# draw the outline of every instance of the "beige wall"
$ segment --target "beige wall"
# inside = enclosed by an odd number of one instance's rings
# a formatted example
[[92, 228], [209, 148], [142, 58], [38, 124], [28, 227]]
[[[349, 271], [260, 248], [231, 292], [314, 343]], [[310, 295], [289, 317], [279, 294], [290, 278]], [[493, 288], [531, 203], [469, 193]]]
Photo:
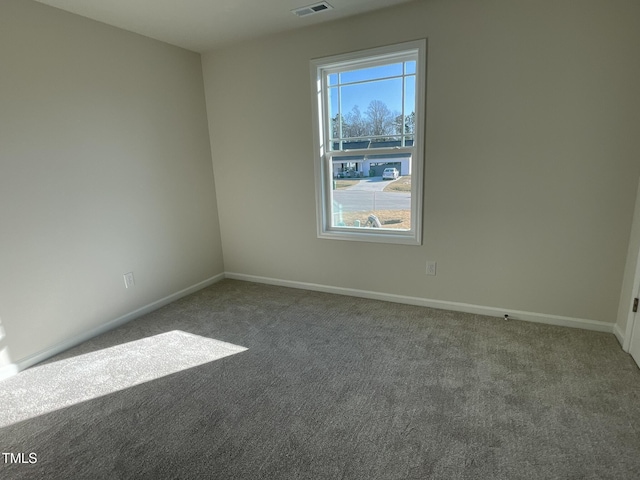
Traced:
[[[396, 8], [233, 46], [204, 54], [203, 63], [212, 151], [226, 271], [237, 273], [610, 322], [616, 321], [640, 165], [640, 119], [640, 63], [638, 59], [640, 3], [633, 1], [590, 0], [580, 1], [445, 0], [413, 2]], [[424, 218], [424, 244], [417, 248], [316, 239], [309, 59], [424, 37], [429, 41]], [[438, 261], [438, 276], [425, 276], [425, 260]], [[393, 261], [380, 261], [393, 251]]]
[[[7, 337], [1, 340], [2, 362], [15, 362], [223, 272], [223, 265], [199, 55], [32, 2], [20, 0], [2, 0], [0, 10], [0, 317]], [[124, 289], [123, 274], [133, 270], [137, 284], [131, 290]]]

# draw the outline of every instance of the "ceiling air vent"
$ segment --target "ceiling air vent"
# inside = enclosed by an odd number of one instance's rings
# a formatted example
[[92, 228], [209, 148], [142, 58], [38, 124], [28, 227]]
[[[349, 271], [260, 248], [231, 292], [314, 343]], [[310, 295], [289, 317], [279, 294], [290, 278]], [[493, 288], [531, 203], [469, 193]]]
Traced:
[[331, 5], [326, 2], [321, 2], [296, 9], [290, 11], [300, 17], [302, 17], [328, 10], [333, 9]]

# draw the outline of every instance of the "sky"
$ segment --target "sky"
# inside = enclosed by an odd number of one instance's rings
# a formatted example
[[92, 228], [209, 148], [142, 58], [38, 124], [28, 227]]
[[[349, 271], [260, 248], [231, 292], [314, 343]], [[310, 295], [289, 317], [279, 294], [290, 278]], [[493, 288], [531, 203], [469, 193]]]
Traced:
[[338, 109], [338, 90], [340, 90], [340, 100], [342, 104], [341, 114], [345, 115], [351, 111], [354, 105], [358, 106], [363, 116], [371, 100], [379, 100], [385, 103], [392, 112], [402, 113], [402, 85], [405, 81], [405, 114], [409, 114], [414, 110], [415, 98], [415, 61], [405, 62], [405, 75], [403, 78], [403, 62], [393, 64], [356, 70], [329, 75], [328, 84], [329, 82], [331, 117], [336, 116]]

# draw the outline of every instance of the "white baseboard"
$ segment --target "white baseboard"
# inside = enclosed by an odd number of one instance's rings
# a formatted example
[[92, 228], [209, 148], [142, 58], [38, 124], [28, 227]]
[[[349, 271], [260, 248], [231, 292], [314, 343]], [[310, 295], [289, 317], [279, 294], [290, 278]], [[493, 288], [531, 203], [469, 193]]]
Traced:
[[10, 377], [18, 373], [18, 369], [17, 365], [13, 364], [10, 364], [0, 368], [0, 380]]
[[613, 332], [617, 339], [624, 351], [624, 344], [625, 336], [617, 324], [614, 324], [613, 328]]
[[231, 272], [225, 272], [226, 278], [315, 291], [359, 297], [405, 304], [428, 307], [503, 318], [507, 313], [510, 320], [520, 320], [538, 323], [610, 333], [614, 333], [614, 324], [607, 323], [599, 321], [531, 312], [484, 306], [455, 302], [435, 300], [430, 299], [339, 287], [250, 275]]
[[226, 278], [314, 291], [428, 307], [503, 318], [504, 314], [508, 314], [510, 319], [604, 332], [613, 333], [622, 345], [624, 336], [617, 325], [593, 320], [490, 307], [456, 302], [443, 301], [363, 290], [250, 275], [231, 272], [227, 272], [210, 278], [154, 302], [65, 341], [0, 368], [0, 380], [6, 378], [92, 338], [160, 308], [170, 303]]
[[217, 275], [146, 305], [122, 316], [107, 322], [97, 327], [75, 336], [46, 349], [23, 358], [11, 364], [5, 366], [0, 369], [0, 380], [16, 374], [21, 371], [92, 338], [115, 328], [160, 308], [181, 298], [213, 284], [225, 278], [225, 273]]

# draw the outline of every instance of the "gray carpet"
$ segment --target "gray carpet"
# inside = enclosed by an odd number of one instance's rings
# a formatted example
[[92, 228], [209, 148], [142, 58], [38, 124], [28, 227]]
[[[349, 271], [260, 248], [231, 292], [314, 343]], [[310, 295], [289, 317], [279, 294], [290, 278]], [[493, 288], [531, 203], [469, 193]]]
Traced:
[[77, 347], [0, 384], [0, 451], [37, 454], [37, 464], [5, 464], [0, 457], [0, 479], [146, 478], [297, 479], [640, 479], [640, 372], [612, 335], [298, 290], [225, 280]]

